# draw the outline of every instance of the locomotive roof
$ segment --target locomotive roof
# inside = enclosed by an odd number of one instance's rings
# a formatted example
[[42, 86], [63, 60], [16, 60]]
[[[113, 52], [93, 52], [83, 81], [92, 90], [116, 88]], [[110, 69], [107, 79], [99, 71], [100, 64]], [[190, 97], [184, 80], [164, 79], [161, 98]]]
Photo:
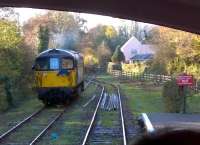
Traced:
[[41, 53], [37, 56], [37, 58], [51, 56], [65, 56], [74, 57], [76, 53], [77, 54], [78, 54], [80, 53], [71, 50], [57, 49], [49, 49]]

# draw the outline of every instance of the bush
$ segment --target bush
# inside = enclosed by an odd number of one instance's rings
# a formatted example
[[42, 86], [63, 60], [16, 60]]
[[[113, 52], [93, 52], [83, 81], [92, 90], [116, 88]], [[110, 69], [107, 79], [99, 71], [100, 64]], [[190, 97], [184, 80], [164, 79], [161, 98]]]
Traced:
[[32, 95], [32, 92], [30, 91], [30, 87], [32, 83], [31, 79], [32, 75], [31, 71], [32, 73], [31, 67], [34, 57], [34, 50], [27, 46], [24, 41], [24, 37], [21, 35], [21, 32], [17, 24], [14, 22], [6, 20], [0, 20], [0, 33], [0, 69], [1, 67], [0, 76], [0, 110], [3, 111], [10, 108], [15, 107], [18, 103], [17, 101], [21, 102], [21, 100], [25, 100], [24, 98]]
[[166, 82], [164, 85], [162, 94], [163, 96], [165, 108], [166, 113], [167, 112], [176, 113], [180, 113], [182, 111], [183, 101], [183, 96], [182, 98], [179, 94], [178, 85], [177, 86], [176, 81], [174, 78], [174, 80]]
[[133, 63], [127, 64], [123, 63], [122, 65], [122, 69], [124, 72], [128, 72], [140, 74], [144, 73], [145, 69], [147, 66], [145, 63], [139, 62], [135, 62]]
[[5, 110], [9, 108], [7, 107], [9, 107], [7, 102], [6, 95], [5, 91], [4, 86], [1, 82], [0, 85], [0, 113], [1, 111], [5, 111]]

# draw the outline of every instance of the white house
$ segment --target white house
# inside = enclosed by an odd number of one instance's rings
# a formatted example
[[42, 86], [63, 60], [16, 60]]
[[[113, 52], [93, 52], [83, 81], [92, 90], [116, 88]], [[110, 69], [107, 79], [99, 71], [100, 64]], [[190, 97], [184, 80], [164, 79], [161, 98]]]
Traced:
[[[124, 55], [126, 61], [130, 61], [134, 59], [134, 58], [138, 60], [139, 60], [141, 56], [141, 60], [143, 60], [145, 58], [149, 59], [151, 56], [151, 59], [154, 53], [154, 47], [153, 45], [141, 44], [140, 40], [139, 42], [134, 36], [130, 38], [120, 49]], [[147, 57], [148, 56], [150, 57]]]

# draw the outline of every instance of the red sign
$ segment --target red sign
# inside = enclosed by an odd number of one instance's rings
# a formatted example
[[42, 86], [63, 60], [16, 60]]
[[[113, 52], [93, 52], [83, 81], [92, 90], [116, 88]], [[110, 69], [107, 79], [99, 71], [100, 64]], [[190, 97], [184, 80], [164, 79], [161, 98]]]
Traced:
[[188, 85], [192, 86], [194, 81], [193, 80], [193, 76], [191, 75], [179, 75], [176, 80], [178, 85], [181, 86]]

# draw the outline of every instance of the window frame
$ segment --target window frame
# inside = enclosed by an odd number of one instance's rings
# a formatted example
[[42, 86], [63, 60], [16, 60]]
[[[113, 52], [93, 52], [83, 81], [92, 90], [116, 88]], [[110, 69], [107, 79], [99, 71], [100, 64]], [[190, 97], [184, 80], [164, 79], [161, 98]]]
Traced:
[[[49, 57], [49, 68], [48, 68], [51, 72], [52, 71], [60, 70], [60, 58], [58, 57]], [[50, 68], [51, 66], [51, 61], [50, 60], [52, 59], [57, 59], [58, 61], [58, 68], [56, 69], [52, 69]]]
[[[45, 56], [47, 57], [42, 57], [36, 58], [35, 65], [35, 70], [38, 71], [59, 71], [61, 66], [60, 65], [61, 65], [60, 61], [60, 57], [53, 56], [55, 57], [49, 56]], [[46, 69], [37, 69], [37, 66], [36, 65], [38, 64], [38, 60], [42, 59], [41, 60], [47, 59], [48, 61], [48, 68]], [[59, 64], [58, 63], [59, 67], [58, 69], [50, 69], [50, 59], [53, 58], [57, 58], [58, 60], [58, 62]]]
[[[72, 70], [76, 67], [75, 62], [73, 57], [63, 57], [59, 60], [61, 61], [60, 64], [60, 68], [63, 70]], [[62, 67], [63, 59], [68, 59], [72, 60], [73, 64], [73, 67], [71, 68], [64, 68]]]

